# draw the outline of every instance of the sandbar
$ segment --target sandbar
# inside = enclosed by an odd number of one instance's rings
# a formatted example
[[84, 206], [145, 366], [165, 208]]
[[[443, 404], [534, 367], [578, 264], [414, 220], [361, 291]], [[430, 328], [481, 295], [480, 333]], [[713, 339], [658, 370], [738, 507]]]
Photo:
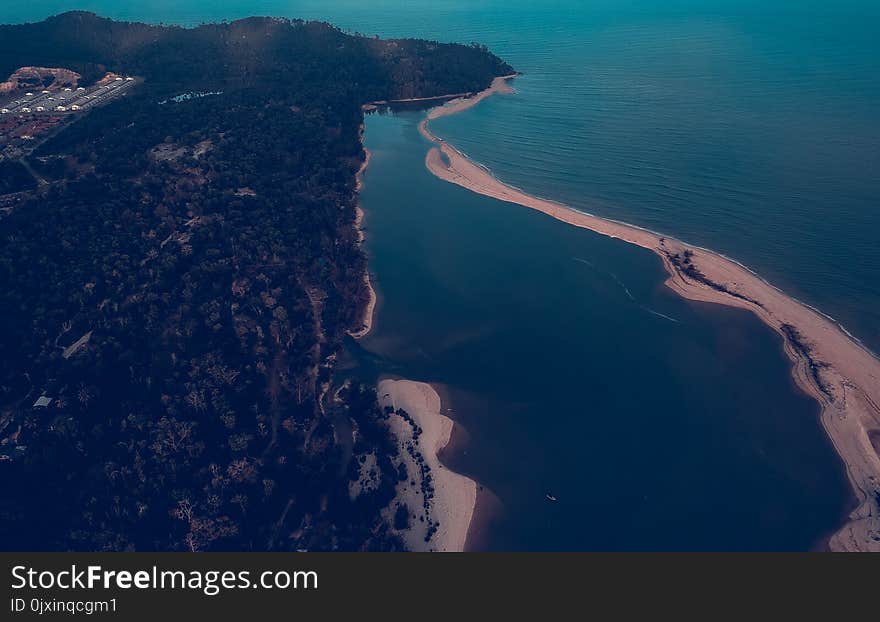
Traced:
[[497, 179], [488, 169], [474, 162], [447, 142], [431, 133], [427, 124], [433, 119], [458, 113], [474, 106], [493, 94], [509, 92], [508, 77], [497, 78], [488, 89], [472, 97], [453, 101], [431, 110], [420, 126], [421, 134], [434, 144], [426, 156], [426, 166], [436, 177], [483, 195], [536, 210], [560, 221], [651, 250], [660, 258], [668, 274], [665, 285], [686, 299], [747, 309], [782, 336], [785, 352], [792, 363], [792, 376], [799, 387], [818, 402], [821, 408], [820, 420], [844, 465], [857, 502], [847, 521], [827, 542], [828, 549], [839, 551], [880, 551], [880, 458], [870, 439], [880, 437], [880, 359], [830, 317], [783, 292], [737, 261], [714, 252], [650, 230], [576, 210], [564, 204], [530, 195]]
[[410, 551], [460, 552], [464, 550], [476, 503], [477, 486], [474, 480], [447, 469], [438, 458], [438, 453], [449, 443], [454, 425], [453, 421], [441, 413], [441, 401], [439, 395], [430, 384], [402, 379], [398, 380], [384, 379], [377, 384], [380, 407], [391, 406], [396, 413], [401, 410], [408, 414], [410, 420], [396, 414], [389, 415], [389, 425], [398, 440], [400, 455], [407, 467], [408, 479], [397, 484], [398, 501], [407, 505], [411, 513], [410, 527], [398, 532]]

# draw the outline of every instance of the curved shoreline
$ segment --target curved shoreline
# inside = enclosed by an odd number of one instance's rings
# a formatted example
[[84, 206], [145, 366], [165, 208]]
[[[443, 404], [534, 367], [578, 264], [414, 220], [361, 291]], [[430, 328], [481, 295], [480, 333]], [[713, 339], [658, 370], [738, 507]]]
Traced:
[[495, 79], [489, 88], [470, 98], [455, 100], [431, 110], [418, 127], [422, 135], [434, 145], [426, 156], [425, 163], [430, 172], [439, 178], [482, 195], [536, 210], [560, 221], [651, 250], [659, 256], [668, 275], [665, 285], [686, 299], [741, 308], [751, 311], [782, 337], [785, 352], [792, 363], [792, 375], [796, 384], [821, 405], [820, 420], [844, 465], [858, 505], [849, 515], [849, 520], [829, 538], [828, 548], [839, 551], [880, 551], [880, 457], [870, 438], [880, 438], [880, 359], [827, 315], [789, 296], [740, 263], [717, 253], [646, 229], [575, 210], [563, 204], [533, 196], [502, 182], [450, 144], [431, 133], [427, 126], [432, 119], [456, 114], [472, 107], [493, 94], [512, 92], [506, 76]]
[[[474, 106], [493, 93], [492, 88], [497, 88], [499, 92], [512, 92], [506, 80], [519, 74], [512, 74], [507, 76], [493, 80], [492, 87], [476, 94], [468, 93], [461, 93], [419, 98], [413, 98], [373, 102], [362, 106], [363, 112], [368, 112], [380, 106], [404, 103], [411, 103], [440, 101], [445, 102], [443, 106], [433, 108], [428, 112], [442, 116], [446, 114], [453, 114]], [[349, 331], [349, 335], [356, 340], [360, 340], [368, 336], [373, 327], [378, 298], [368, 268], [364, 275], [364, 284], [368, 293], [368, 299], [364, 310], [361, 328]], [[365, 122], [360, 125], [360, 138], [365, 157], [356, 175], [356, 193], [360, 193], [363, 187], [365, 173], [369, 165], [372, 155], [364, 143]], [[356, 229], [359, 244], [362, 248], [366, 237], [363, 228], [365, 214], [359, 199], [356, 206], [356, 215], [354, 225]], [[451, 110], [445, 113], [434, 113], [439, 110]]]
[[[355, 331], [349, 331], [349, 335], [358, 341], [367, 336], [372, 329], [377, 301], [377, 295], [372, 283], [368, 266], [364, 272], [364, 284], [368, 292], [368, 300], [363, 314], [362, 327]], [[356, 208], [356, 215], [354, 225], [357, 232], [359, 246], [363, 247], [365, 239], [365, 234], [362, 227], [365, 215], [358, 196]], [[365, 156], [356, 176], [356, 193], [359, 195], [364, 183], [364, 176], [372, 156], [371, 152], [363, 145]], [[364, 124], [361, 128], [361, 141], [363, 143]]]
[[[443, 465], [438, 455], [450, 441], [455, 423], [440, 412], [442, 404], [438, 393], [430, 384], [402, 379], [382, 379], [378, 385], [379, 404], [383, 409], [389, 405], [395, 412], [389, 415], [389, 426], [397, 438], [401, 456], [407, 467], [408, 479], [397, 484], [397, 501], [406, 504], [411, 513], [410, 526], [398, 532], [410, 551], [460, 552], [465, 550], [477, 500], [477, 485], [474, 480], [450, 470]], [[408, 421], [396, 413], [398, 409], [405, 411], [412, 420]], [[424, 484], [430, 486], [431, 496], [426, 497]], [[414, 425], [418, 426], [419, 434], [414, 434]], [[425, 475], [430, 475], [430, 480], [425, 481]], [[436, 529], [432, 535], [428, 528]]]
[[[403, 379], [397, 380], [383, 379], [377, 385], [380, 407], [391, 406], [405, 410], [420, 427], [421, 433], [414, 439], [411, 425], [397, 414], [389, 415], [389, 427], [397, 436], [401, 455], [412, 478], [420, 471], [419, 465], [406, 448], [411, 445], [422, 455], [432, 477], [434, 499], [430, 500], [430, 512], [424, 507], [424, 491], [405, 482], [399, 483], [397, 500], [407, 504], [411, 510], [421, 508], [423, 521], [430, 519], [439, 524], [429, 540], [425, 540], [427, 524], [413, 519], [411, 527], [399, 533], [410, 551], [460, 552], [465, 550], [477, 503], [477, 485], [475, 481], [448, 469], [441, 462], [439, 454], [450, 442], [455, 425], [451, 419], [441, 414], [441, 399], [432, 385]], [[356, 341], [366, 337], [373, 328], [377, 302], [377, 296], [367, 267], [364, 274], [364, 280], [369, 296], [364, 312], [362, 329], [348, 332]], [[364, 183], [364, 176], [373, 154], [363, 145], [365, 157], [356, 175], [356, 191], [360, 193]], [[354, 225], [356, 229], [359, 245], [363, 246], [365, 239], [363, 224], [365, 213], [358, 199]], [[362, 145], [364, 125], [360, 128]]]

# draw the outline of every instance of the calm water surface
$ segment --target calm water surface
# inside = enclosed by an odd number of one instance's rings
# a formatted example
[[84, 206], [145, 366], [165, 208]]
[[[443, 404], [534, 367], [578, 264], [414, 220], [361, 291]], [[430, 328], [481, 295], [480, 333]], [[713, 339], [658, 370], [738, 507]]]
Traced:
[[848, 500], [845, 482], [834, 453], [816, 420], [817, 407], [792, 385], [779, 338], [747, 312], [685, 302], [665, 289], [661, 263], [652, 253], [563, 224], [530, 210], [483, 197], [433, 178], [422, 165], [427, 146], [416, 130], [420, 113], [368, 117], [366, 141], [373, 154], [362, 197], [368, 216], [368, 246], [381, 300], [376, 329], [362, 347], [383, 359], [377, 370], [443, 384], [465, 440], [448, 465], [475, 478], [499, 496], [503, 507], [483, 545], [492, 549], [807, 549], [839, 520]]
[[323, 19], [355, 31], [386, 36], [417, 36], [443, 40], [484, 42], [527, 75], [517, 81], [519, 97], [499, 98], [468, 114], [438, 122], [435, 129], [515, 186], [588, 210], [668, 233], [732, 256], [793, 295], [835, 317], [876, 351], [880, 351], [880, 76], [879, 2], [872, 0], [426, 0], [147, 0], [133, 4], [100, 0], [42, 0], [38, 2], [7, 2], [0, 6], [0, 22], [34, 21], [64, 10], [85, 9], [115, 18], [190, 25], [257, 14]]
[[[665, 290], [660, 262], [649, 252], [563, 225], [539, 214], [469, 193], [430, 177], [421, 163], [427, 146], [416, 132], [417, 113], [369, 117], [366, 141], [374, 154], [362, 200], [369, 211], [369, 248], [382, 302], [375, 331], [358, 353], [361, 374], [388, 373], [442, 383], [465, 438], [449, 464], [490, 488], [502, 502], [484, 546], [494, 549], [808, 549], [839, 522], [850, 499], [840, 465], [816, 421], [816, 406], [792, 386], [777, 336], [744, 312], [684, 302]], [[325, 19], [358, 32], [484, 42], [526, 74], [516, 81], [517, 96], [493, 98], [465, 114], [436, 121], [434, 129], [515, 186], [585, 209], [659, 230], [734, 256], [789, 292], [839, 319], [869, 345], [880, 350], [880, 170], [880, 41], [874, 29], [880, 9], [875, 2], [770, 2], [711, 0], [404, 1], [400, 0], [251, 1], [163, 0], [126, 4], [99, 0], [47, 0], [0, 6], [0, 22], [28, 21], [77, 7], [119, 19], [188, 24], [260, 14]]]

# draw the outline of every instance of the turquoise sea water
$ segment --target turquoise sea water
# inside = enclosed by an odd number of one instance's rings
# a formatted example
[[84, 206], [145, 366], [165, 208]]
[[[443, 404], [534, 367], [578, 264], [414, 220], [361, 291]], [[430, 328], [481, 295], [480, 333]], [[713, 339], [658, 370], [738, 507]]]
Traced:
[[[805, 549], [838, 523], [849, 502], [844, 475], [815, 417], [817, 407], [792, 386], [777, 336], [744, 312], [684, 302], [663, 289], [659, 261], [650, 253], [442, 183], [429, 175], [421, 164], [427, 146], [416, 132], [417, 112], [368, 118], [366, 140], [374, 155], [363, 196], [368, 213], [370, 262], [382, 299], [375, 331], [359, 354], [363, 374], [388, 373], [442, 383], [465, 438], [448, 463], [493, 490], [502, 503], [483, 546], [498, 549]], [[188, 24], [260, 14], [324, 19], [358, 32], [484, 42], [525, 74], [516, 80], [517, 96], [491, 98], [473, 110], [434, 122], [433, 129], [517, 187], [591, 211], [656, 229], [723, 252], [745, 263], [783, 289], [831, 314], [877, 351], [880, 347], [880, 170], [880, 79], [875, 68], [880, 49], [873, 27], [880, 11], [874, 2], [631, 1], [326, 0], [322, 2], [162, 0], [123, 6], [103, 0], [46, 0], [0, 6], [0, 22], [30, 21], [74, 7], [121, 19]], [[548, 491], [561, 500], [549, 505]]]
[[351, 30], [372, 34], [484, 42], [527, 75], [517, 81], [518, 97], [495, 99], [470, 114], [437, 122], [436, 130], [512, 184], [584, 209], [660, 230], [733, 256], [793, 295], [835, 317], [876, 351], [880, 349], [880, 146], [880, 37], [876, 36], [880, 4], [872, 0], [646, 0], [372, 0], [150, 0], [131, 4], [98, 0], [45, 0], [2, 4], [0, 22], [30, 21], [73, 8], [91, 10], [113, 18], [187, 24], [259, 14], [325, 19]]

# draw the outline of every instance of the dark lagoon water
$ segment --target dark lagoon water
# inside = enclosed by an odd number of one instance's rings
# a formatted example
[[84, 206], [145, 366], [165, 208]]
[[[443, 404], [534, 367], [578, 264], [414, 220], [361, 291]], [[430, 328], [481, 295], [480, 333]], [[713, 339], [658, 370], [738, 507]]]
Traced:
[[[375, 155], [364, 192], [372, 267], [382, 298], [376, 329], [358, 352], [361, 374], [390, 373], [443, 384], [465, 438], [447, 462], [491, 489], [502, 501], [484, 546], [496, 549], [807, 549], [834, 528], [850, 501], [839, 463], [816, 420], [816, 406], [793, 387], [777, 336], [744, 312], [684, 302], [664, 289], [660, 261], [646, 251], [563, 225], [534, 212], [475, 195], [429, 176], [422, 163], [427, 146], [415, 131], [418, 113], [369, 117], [366, 142]], [[22, 22], [78, 7], [119, 19], [188, 24], [260, 14], [324, 19], [358, 32], [485, 43], [526, 74], [516, 80], [517, 96], [492, 98], [465, 114], [436, 121], [432, 128], [517, 187], [587, 210], [660, 230], [736, 257], [785, 290], [836, 317], [875, 350], [880, 349], [880, 97], [878, 3], [865, 1], [645, 0], [425, 0], [222, 1], [178, 0], [120, 3], [103, 0], [44, 0], [38, 3], [3, 3], [0, 22]]]
[[880, 4], [875, 0], [409, 0], [150, 0], [135, 3], [105, 0], [44, 0], [1, 3], [0, 22], [32, 21], [68, 9], [86, 9], [114, 18], [190, 25], [257, 14], [323, 19], [362, 33], [485, 43], [526, 75], [517, 81], [519, 97], [497, 98], [465, 115], [439, 121], [434, 128], [505, 180], [536, 194], [673, 235], [738, 259], [787, 292], [834, 316], [875, 351], [880, 351], [880, 42], [877, 32]]
[[[848, 501], [847, 486], [836, 457], [817, 421], [817, 406], [793, 386], [779, 338], [747, 312], [685, 302], [662, 286], [665, 275], [658, 258], [648, 251], [562, 224], [530, 210], [477, 195], [433, 178], [422, 165], [427, 145], [417, 132], [418, 112], [368, 117], [366, 141], [373, 154], [362, 197], [368, 216], [368, 247], [381, 298], [375, 330], [361, 346], [381, 362], [370, 369], [442, 384], [464, 438], [447, 465], [476, 479], [500, 497], [502, 508], [482, 545], [491, 549], [589, 550], [807, 549], [839, 520]], [[558, 497], [557, 504], [546, 501], [547, 492]]]

